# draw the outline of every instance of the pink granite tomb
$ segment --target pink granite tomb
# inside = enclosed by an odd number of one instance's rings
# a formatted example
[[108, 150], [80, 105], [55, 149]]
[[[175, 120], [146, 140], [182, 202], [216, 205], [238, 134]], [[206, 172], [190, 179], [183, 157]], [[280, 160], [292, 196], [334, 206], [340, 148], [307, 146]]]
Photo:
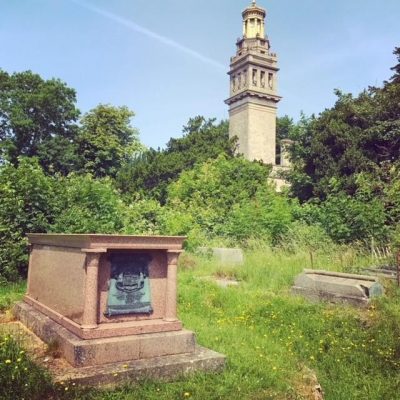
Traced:
[[[74, 367], [86, 367], [126, 361], [142, 360], [181, 354], [195, 357], [198, 350], [193, 332], [183, 329], [177, 315], [177, 264], [185, 237], [78, 234], [29, 234], [30, 254], [27, 292], [22, 302], [16, 306], [16, 313], [20, 320], [45, 342], [57, 341], [64, 358]], [[124, 272], [127, 267], [123, 260], [131, 260], [139, 266], [141, 273]], [[223, 365], [224, 357], [213, 352], [214, 362], [209, 369], [218, 369]], [[110, 304], [111, 288], [114, 284], [116, 305]], [[144, 291], [148, 301], [140, 302]], [[203, 361], [201, 369], [208, 369]], [[128, 289], [122, 292], [124, 284]]]

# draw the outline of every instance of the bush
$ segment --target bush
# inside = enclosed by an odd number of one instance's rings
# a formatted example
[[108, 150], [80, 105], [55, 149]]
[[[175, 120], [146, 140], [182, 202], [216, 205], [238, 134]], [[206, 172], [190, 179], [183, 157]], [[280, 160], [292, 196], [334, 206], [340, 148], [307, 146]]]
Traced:
[[268, 241], [272, 244], [277, 244], [284, 236], [293, 219], [292, 214], [292, 207], [287, 198], [281, 195], [276, 193], [274, 188], [270, 186], [266, 186], [259, 189], [254, 198], [249, 201], [241, 203], [235, 204], [227, 220], [224, 228], [225, 234], [231, 237], [237, 241], [244, 242], [251, 238], [258, 238], [264, 241]]
[[58, 207], [58, 200], [53, 179], [46, 176], [35, 158], [20, 158], [18, 168], [8, 164], [0, 168], [0, 276], [8, 280], [15, 281], [21, 276], [25, 276], [28, 256], [26, 233], [33, 232], [46, 232], [51, 224]]
[[198, 241], [204, 238], [211, 239], [218, 236], [241, 240], [253, 236], [270, 235], [274, 237], [280, 234], [287, 220], [289, 206], [287, 201], [273, 190], [267, 183], [270, 168], [257, 162], [250, 162], [241, 158], [235, 158], [231, 159], [221, 155], [217, 159], [195, 166], [192, 170], [183, 172], [178, 180], [170, 185], [168, 189], [168, 200], [165, 211], [161, 219], [162, 232], [170, 234], [186, 234]]
[[50, 228], [51, 232], [64, 233], [119, 233], [123, 228], [125, 206], [116, 190], [109, 179], [95, 179], [90, 175], [79, 176], [73, 174], [59, 182], [62, 185], [60, 202], [61, 208], [60, 213], [56, 216], [55, 221]]

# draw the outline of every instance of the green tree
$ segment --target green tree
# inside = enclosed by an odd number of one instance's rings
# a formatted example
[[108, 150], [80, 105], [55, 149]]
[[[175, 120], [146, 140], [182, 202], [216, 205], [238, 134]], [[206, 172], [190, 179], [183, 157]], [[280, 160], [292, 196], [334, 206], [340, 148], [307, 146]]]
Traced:
[[244, 241], [250, 238], [266, 238], [276, 242], [279, 237], [285, 230], [291, 219], [291, 208], [286, 198], [276, 193], [275, 189], [268, 182], [270, 167], [257, 162], [250, 162], [240, 157], [236, 158], [229, 158], [221, 154], [218, 158], [196, 165], [193, 169], [183, 172], [177, 181], [170, 184], [168, 188], [168, 199], [165, 214], [161, 216], [161, 231], [168, 234], [186, 234], [191, 238], [200, 237], [209, 239], [218, 236], [224, 237], [234, 241]]
[[21, 276], [25, 276], [28, 258], [26, 233], [33, 232], [46, 232], [52, 223], [59, 209], [57, 187], [53, 178], [45, 175], [36, 158], [19, 158], [17, 168], [10, 164], [0, 167], [0, 278], [8, 280], [16, 280]]
[[176, 139], [170, 139], [165, 150], [157, 150], [151, 149], [125, 164], [117, 178], [117, 184], [121, 191], [128, 194], [139, 193], [144, 197], [153, 198], [164, 204], [166, 201], [168, 184], [177, 180], [181, 173], [192, 168], [195, 164], [202, 163], [210, 159], [214, 159], [222, 153], [231, 158], [234, 153], [235, 141], [229, 139], [228, 128], [228, 123], [224, 121], [216, 124], [214, 119], [207, 120], [203, 117], [199, 116], [189, 120], [183, 131], [184, 137]]
[[3, 163], [6, 160], [17, 166], [19, 156], [38, 157], [41, 166], [49, 173], [58, 172], [65, 174], [75, 169], [78, 158], [74, 141], [77, 133], [76, 121], [79, 115], [79, 111], [76, 107], [76, 96], [75, 91], [59, 80], [55, 79], [45, 80], [30, 71], [20, 73], [8, 74], [0, 69], [0, 159]]
[[400, 83], [400, 47], [396, 47], [393, 53], [397, 58], [398, 63], [393, 67], [392, 66], [391, 70], [395, 71], [395, 75], [391, 77], [391, 82], [395, 84]]
[[59, 183], [61, 187], [58, 199], [60, 210], [55, 217], [53, 223], [48, 228], [51, 232], [62, 233], [119, 233], [123, 228], [124, 220], [125, 206], [109, 178], [99, 179], [95, 179], [90, 175], [78, 175], [72, 174], [67, 177], [62, 179]]
[[79, 135], [77, 139], [79, 152], [82, 164], [81, 171], [91, 174], [96, 177], [115, 177], [122, 165], [132, 159], [133, 156], [144, 149], [138, 138], [138, 131], [130, 125], [130, 120], [134, 116], [134, 112], [125, 107], [116, 107], [109, 105], [104, 105], [100, 104], [95, 108], [84, 115], [81, 119], [81, 127]]
[[303, 201], [315, 198], [324, 199], [331, 193], [331, 181], [333, 177], [342, 190], [349, 195], [354, 194], [357, 189], [356, 178], [359, 173], [379, 174], [384, 165], [393, 165], [400, 157], [400, 84], [394, 75], [390, 82], [386, 82], [382, 88], [371, 87], [364, 91], [356, 97], [336, 91], [338, 98], [334, 107], [326, 110], [318, 116], [303, 120], [298, 128], [294, 130], [296, 144], [292, 148], [292, 158], [294, 165], [289, 178], [292, 184], [292, 193]]

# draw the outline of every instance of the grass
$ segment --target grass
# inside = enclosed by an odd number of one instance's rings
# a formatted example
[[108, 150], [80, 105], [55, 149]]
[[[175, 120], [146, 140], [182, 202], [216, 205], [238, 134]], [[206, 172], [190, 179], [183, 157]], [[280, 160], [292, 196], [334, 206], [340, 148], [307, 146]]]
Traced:
[[17, 301], [21, 299], [26, 290], [26, 286], [25, 282], [18, 282], [20, 283], [6, 284], [0, 284], [0, 323], [5, 322], [12, 318], [11, 309], [12, 305]]
[[[222, 374], [199, 374], [169, 383], [147, 382], [106, 390], [83, 390], [66, 384], [54, 386], [46, 394], [47, 398], [105, 400], [164, 399], [240, 399], [259, 400], [264, 399], [291, 400], [314, 399], [312, 392], [318, 380], [322, 387], [326, 400], [355, 400], [359, 399], [380, 400], [394, 400], [399, 398], [400, 384], [400, 291], [387, 283], [387, 296], [373, 303], [369, 309], [361, 310], [339, 305], [314, 304], [290, 295], [290, 287], [295, 276], [305, 267], [309, 267], [309, 255], [307, 251], [289, 252], [266, 248], [252, 250], [247, 254], [245, 266], [239, 267], [224, 267], [207, 258], [186, 254], [182, 260], [179, 278], [179, 314], [186, 328], [194, 330], [200, 344], [222, 353], [228, 357], [227, 367]], [[362, 266], [374, 264], [371, 260], [351, 249], [333, 249], [329, 252], [314, 254], [315, 268], [358, 272]], [[205, 277], [221, 276], [234, 277], [242, 282], [238, 287], [221, 288]], [[3, 298], [18, 297], [24, 287], [18, 286], [0, 293], [0, 305]], [[0, 364], [4, 362], [6, 355], [0, 357]], [[40, 388], [40, 375], [35, 375]], [[47, 382], [44, 374], [42, 382]]]

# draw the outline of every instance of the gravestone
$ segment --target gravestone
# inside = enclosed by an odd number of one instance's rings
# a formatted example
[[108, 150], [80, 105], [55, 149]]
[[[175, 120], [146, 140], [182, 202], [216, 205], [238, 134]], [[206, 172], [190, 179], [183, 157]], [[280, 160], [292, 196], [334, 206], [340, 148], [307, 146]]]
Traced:
[[214, 258], [221, 264], [226, 265], [241, 265], [244, 263], [244, 259], [243, 250], [239, 248], [210, 248], [202, 247], [197, 250], [201, 254], [211, 255]]
[[[31, 247], [28, 276], [27, 292], [22, 302], [15, 307], [16, 316], [42, 340], [48, 343], [56, 342], [64, 358], [75, 368], [85, 371], [78, 374], [84, 381], [93, 382], [88, 375], [99, 373], [96, 367], [124, 362], [131, 362], [132, 379], [139, 364], [141, 376], [174, 375], [199, 369], [208, 370], [219, 370], [224, 364], [224, 356], [196, 345], [194, 333], [184, 329], [177, 316], [177, 262], [182, 249], [183, 237], [96, 235], [29, 234], [28, 238]], [[100, 382], [113, 381], [113, 369], [103, 367]], [[164, 364], [166, 370], [161, 372]]]
[[359, 306], [367, 306], [372, 298], [383, 295], [384, 291], [383, 287], [375, 277], [363, 275], [351, 274], [318, 270], [305, 269], [304, 272], [296, 277], [292, 290], [292, 294], [300, 295], [314, 301], [325, 300], [336, 303], [347, 303]]

